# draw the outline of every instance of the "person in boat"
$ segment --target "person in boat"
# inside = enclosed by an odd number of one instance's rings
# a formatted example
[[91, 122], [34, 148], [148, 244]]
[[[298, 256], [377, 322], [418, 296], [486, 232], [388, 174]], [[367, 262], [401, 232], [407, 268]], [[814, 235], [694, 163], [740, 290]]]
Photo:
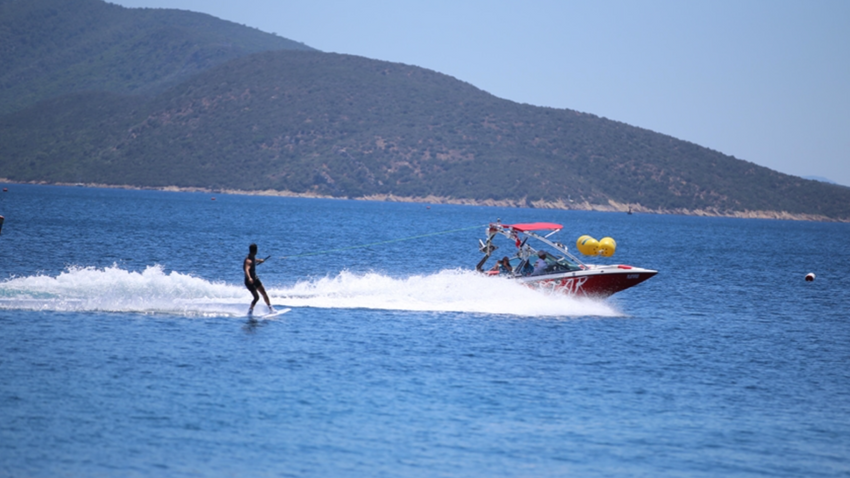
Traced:
[[545, 274], [547, 269], [549, 265], [546, 261], [546, 255], [547, 255], [545, 251], [538, 251], [537, 255], [538, 258], [534, 265], [534, 268], [531, 274], [533, 276]]
[[244, 281], [245, 285], [251, 293], [253, 297], [248, 313], [249, 315], [253, 314], [254, 307], [259, 300], [259, 296], [258, 292], [262, 294], [270, 313], [274, 312], [267, 294], [262, 283], [259, 279], [256, 273], [256, 265], [264, 262], [264, 259], [260, 259], [256, 258], [258, 248], [256, 244], [250, 244], [249, 249], [249, 255], [244, 259], [243, 263]]
[[501, 274], [511, 274], [512, 269], [509, 258], [506, 256], [499, 260], [490, 271], [498, 272]]

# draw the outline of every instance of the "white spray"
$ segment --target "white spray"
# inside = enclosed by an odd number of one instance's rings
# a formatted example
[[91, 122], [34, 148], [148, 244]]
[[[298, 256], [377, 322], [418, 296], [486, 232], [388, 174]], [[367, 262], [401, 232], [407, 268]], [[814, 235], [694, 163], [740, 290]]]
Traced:
[[[357, 274], [344, 271], [333, 277], [301, 280], [290, 286], [266, 285], [273, 304], [283, 307], [346, 308], [497, 314], [521, 316], [616, 316], [623, 315], [607, 302], [576, 299], [556, 293], [547, 294], [527, 287], [510, 280], [483, 276], [468, 270], [445, 270], [435, 274], [393, 277], [377, 272]], [[161, 266], [151, 266], [140, 272], [129, 271], [113, 266], [105, 269], [73, 267], [54, 277], [42, 275], [10, 279], [0, 283], [0, 309], [148, 313], [190, 316], [244, 316], [251, 296], [242, 284], [214, 282], [179, 272], [165, 273]]]

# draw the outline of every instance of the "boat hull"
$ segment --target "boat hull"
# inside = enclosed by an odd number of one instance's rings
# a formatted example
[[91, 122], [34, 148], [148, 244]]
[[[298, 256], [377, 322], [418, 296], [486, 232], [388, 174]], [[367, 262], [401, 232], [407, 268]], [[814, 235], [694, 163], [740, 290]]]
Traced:
[[656, 275], [657, 271], [639, 268], [613, 269], [603, 269], [580, 271], [567, 273], [518, 278], [520, 281], [530, 286], [537, 288], [579, 297], [604, 298], [616, 293], [634, 286]]

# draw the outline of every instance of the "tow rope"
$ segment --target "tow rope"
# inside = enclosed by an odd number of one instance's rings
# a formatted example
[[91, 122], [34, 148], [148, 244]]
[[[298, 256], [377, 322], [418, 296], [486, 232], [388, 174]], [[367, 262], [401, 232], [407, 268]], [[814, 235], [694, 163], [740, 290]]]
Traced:
[[470, 230], [484, 227], [487, 225], [477, 225], [469, 227], [443, 231], [402, 238], [382, 241], [359, 245], [331, 249], [295, 255], [285, 256], [281, 256], [282, 259], [288, 259], [312, 256], [361, 248], [364, 248], [393, 243], [446, 234]]

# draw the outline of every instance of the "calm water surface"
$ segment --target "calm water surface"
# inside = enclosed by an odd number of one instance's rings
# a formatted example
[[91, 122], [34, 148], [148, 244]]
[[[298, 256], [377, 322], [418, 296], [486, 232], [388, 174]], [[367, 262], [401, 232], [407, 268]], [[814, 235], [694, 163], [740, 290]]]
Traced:
[[[850, 476], [850, 227], [841, 224], [319, 200], [97, 189], [3, 184], [10, 192], [0, 194], [0, 213], [7, 218], [0, 236], [0, 476], [389, 476], [417, 477], [524, 476]], [[508, 282], [472, 274], [485, 224], [498, 218], [510, 222], [550, 221], [565, 224], [557, 239], [572, 245], [581, 234], [617, 239], [616, 256], [596, 262], [630, 264], [660, 270], [656, 278], [599, 303], [545, 295]], [[257, 269], [276, 306], [293, 309], [276, 320], [249, 322], [244, 315], [251, 297], [242, 285], [241, 262], [251, 241], [272, 258]], [[817, 273], [815, 282], [803, 282], [807, 272]]]

